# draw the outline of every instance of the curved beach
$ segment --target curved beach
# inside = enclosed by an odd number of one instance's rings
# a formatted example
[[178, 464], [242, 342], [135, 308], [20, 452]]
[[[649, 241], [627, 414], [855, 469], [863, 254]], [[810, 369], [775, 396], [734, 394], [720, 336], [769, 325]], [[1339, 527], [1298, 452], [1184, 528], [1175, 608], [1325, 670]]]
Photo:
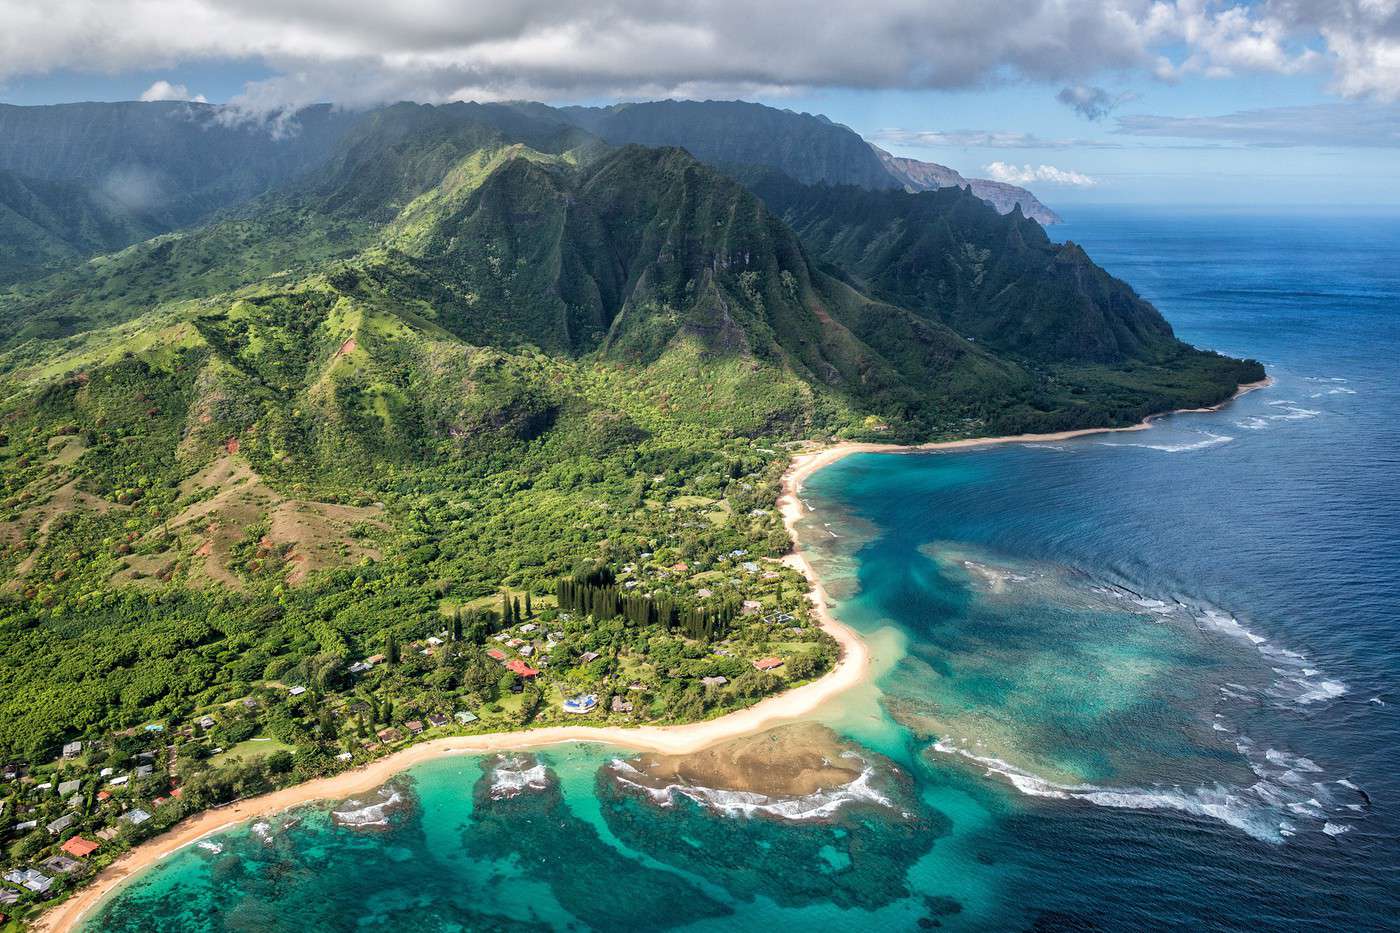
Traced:
[[[34, 928], [45, 932], [73, 930], [94, 906], [132, 877], [177, 850], [237, 824], [319, 800], [337, 800], [374, 790], [397, 774], [420, 763], [447, 755], [530, 749], [573, 742], [592, 742], [640, 751], [674, 754], [687, 754], [805, 716], [831, 698], [864, 682], [870, 667], [869, 649], [857, 633], [833, 616], [824, 587], [797, 539], [796, 525], [805, 510], [798, 492], [813, 473], [853, 453], [953, 450], [999, 444], [1060, 441], [1093, 434], [1144, 430], [1159, 416], [1152, 416], [1133, 426], [961, 440], [915, 445], [845, 442], [796, 455], [784, 475], [778, 507], [795, 547], [783, 562], [803, 573], [810, 585], [809, 597], [821, 627], [841, 645], [841, 658], [825, 676], [745, 709], [711, 720], [683, 725], [628, 727], [559, 726], [425, 741], [351, 771], [318, 779], [194, 815], [163, 834], [136, 846], [99, 873], [93, 882], [42, 916]], [[1241, 386], [1231, 399], [1201, 411], [1217, 410], [1241, 394], [1270, 385], [1269, 379]]]

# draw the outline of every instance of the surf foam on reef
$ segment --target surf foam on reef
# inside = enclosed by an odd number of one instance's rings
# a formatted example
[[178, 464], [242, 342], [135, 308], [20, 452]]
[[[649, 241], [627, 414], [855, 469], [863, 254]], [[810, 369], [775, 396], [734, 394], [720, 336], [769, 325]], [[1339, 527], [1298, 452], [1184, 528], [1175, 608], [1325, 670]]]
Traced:
[[401, 794], [396, 789], [385, 787], [378, 791], [379, 800], [367, 804], [357, 799], [346, 801], [352, 809], [332, 811], [332, 817], [337, 824], [357, 828], [388, 825], [390, 813], [404, 802]]
[[531, 757], [519, 755], [504, 755], [499, 757], [490, 771], [491, 778], [490, 797], [495, 800], [512, 798], [527, 791], [544, 790], [548, 785], [548, 773], [545, 765], [537, 762]]
[[[1316, 665], [1300, 652], [1278, 646], [1248, 628], [1229, 612], [1209, 604], [1193, 605], [1174, 599], [1170, 601], [1148, 597], [1119, 585], [1110, 583], [1091, 585], [1090, 590], [1096, 594], [1118, 600], [1160, 617], [1180, 614], [1191, 619], [1199, 627], [1251, 645], [1269, 664], [1274, 680], [1265, 692], [1269, 698], [1277, 702], [1303, 706], [1335, 699], [1348, 693], [1344, 681], [1323, 674]], [[1252, 698], [1251, 688], [1238, 684], [1225, 684], [1220, 689], [1222, 694], [1234, 699], [1247, 700]]]
[[[1343, 811], [1354, 813], [1367, 809], [1361, 803], [1345, 801], [1331, 786], [1343, 787], [1362, 802], [1369, 800], [1363, 791], [1347, 779], [1328, 781], [1321, 776], [1323, 769], [1310, 759], [1270, 747], [1261, 754], [1248, 737], [1239, 735], [1235, 744], [1259, 780], [1246, 788], [1217, 784], [1194, 787], [1166, 786], [1113, 788], [1087, 784], [1064, 784], [1053, 782], [996, 757], [980, 755], [943, 737], [931, 747], [940, 754], [960, 756], [984, 767], [988, 775], [998, 775], [1024, 795], [1043, 799], [1075, 800], [1102, 807], [1141, 810], [1167, 809], [1216, 820], [1262, 841], [1280, 843], [1297, 832], [1299, 820], [1310, 820], [1330, 835], [1328, 816]], [[1221, 731], [1235, 731], [1227, 723]]]
[[635, 779], [642, 774], [629, 763], [615, 758], [610, 765], [613, 777], [619, 783], [643, 792], [661, 807], [671, 807], [678, 796], [687, 798], [715, 812], [728, 816], [765, 816], [794, 821], [830, 818], [848, 804], [867, 803], [893, 808], [893, 802], [873, 786], [875, 768], [867, 763], [854, 780], [844, 785], [799, 796], [772, 796], [750, 791], [714, 788], [674, 781], [659, 788]]

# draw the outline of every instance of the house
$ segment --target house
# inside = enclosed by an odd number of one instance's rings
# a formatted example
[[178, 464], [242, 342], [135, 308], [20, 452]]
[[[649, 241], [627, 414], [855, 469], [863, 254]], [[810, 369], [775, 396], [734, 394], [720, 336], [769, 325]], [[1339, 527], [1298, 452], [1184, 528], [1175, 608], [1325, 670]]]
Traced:
[[99, 776], [103, 778], [109, 777], [115, 773], [115, 769], [112, 767], [104, 767], [99, 771]]
[[427, 644], [433, 647], [441, 646], [444, 643], [442, 639], [435, 636], [431, 636], [426, 639]]
[[62, 751], [62, 757], [66, 759], [72, 759], [77, 757], [82, 753], [83, 743], [80, 741], [73, 741], [64, 745]]
[[700, 682], [707, 688], [715, 687], [715, 688], [723, 686], [729, 682], [725, 676], [708, 676], [701, 678]]
[[114, 827], [107, 827], [94, 834], [101, 840], [109, 842], [118, 836], [118, 830]]
[[631, 713], [634, 707], [633, 703], [625, 699], [620, 695], [614, 695], [611, 704], [611, 710], [615, 713]]
[[336, 760], [343, 762], [348, 762], [352, 760], [353, 754], [347, 751], [348, 752], [343, 752], [336, 755]]
[[518, 649], [520, 654], [525, 657], [529, 657], [534, 654], [534, 649], [533, 645], [527, 644], [523, 644]]
[[740, 565], [744, 571], [748, 573], [755, 573], [759, 570], [759, 566], [756, 562], [750, 561], [746, 561]]
[[139, 780], [151, 776], [154, 772], [154, 767], [150, 765], [140, 765], [134, 769], [134, 777]]
[[527, 623], [520, 626], [519, 631], [526, 634], [534, 632], [539, 627], [534, 623]]
[[431, 727], [435, 728], [447, 725], [450, 721], [449, 717], [444, 714], [438, 713], [428, 715], [428, 722]]
[[530, 666], [520, 659], [512, 659], [506, 665], [507, 670], [523, 678], [532, 678], [538, 675], [540, 671]]
[[509, 639], [506, 643], [510, 648], [516, 648], [525, 643], [523, 639], [516, 637], [514, 637]]
[[99, 843], [84, 838], [80, 836], [74, 836], [64, 842], [61, 848], [64, 852], [76, 858], [86, 858], [99, 848]]
[[401, 740], [402, 736], [400, 732], [394, 728], [390, 727], [379, 731], [377, 735], [381, 743], [388, 744]]
[[459, 724], [466, 725], [478, 720], [478, 717], [473, 713], [469, 711], [458, 711], [454, 713], [454, 717]]
[[204, 716], [198, 721], [198, 725], [204, 730], [209, 730], [215, 727], [216, 722], [211, 716]]
[[257, 700], [250, 697], [245, 699], [241, 702], [244, 708], [251, 711], [257, 709], [259, 705]]
[[586, 714], [597, 707], [597, 697], [593, 694], [585, 694], [566, 699], [562, 705], [564, 712], [574, 714]]
[[671, 564], [670, 570], [677, 572], [686, 572], [690, 569], [688, 563], [681, 561]]
[[135, 808], [123, 814], [120, 818], [134, 826], [138, 826], [147, 821], [151, 818], [151, 814], [140, 808]]
[[82, 863], [63, 855], [54, 855], [40, 863], [40, 867], [52, 874], [69, 874], [81, 868]]
[[100, 790], [96, 796], [96, 800], [100, 803], [105, 802], [111, 799], [112, 793], [106, 790]]
[[762, 609], [762, 604], [754, 600], [744, 600], [741, 605], [741, 613], [745, 615], [755, 614]]
[[130, 779], [130, 775], [120, 775], [122, 776], [115, 777], [108, 781], [108, 786], [122, 786], [128, 783]]
[[498, 648], [490, 648], [487, 652], [488, 657], [498, 662], [504, 662], [507, 657], [506, 653], [502, 650]]
[[598, 659], [600, 656], [597, 652], [591, 651], [582, 653], [579, 657], [583, 663], [590, 663]]
[[[21, 896], [19, 892], [9, 888], [0, 889], [0, 905], [7, 906], [17, 903]], [[0, 923], [4, 923], [4, 915], [0, 915]]]
[[60, 817], [47, 824], [46, 829], [50, 835], [58, 835], [74, 823], [76, 819], [75, 815], [70, 813]]
[[306, 687], [298, 685], [290, 688], [289, 693], [292, 696], [298, 696], [304, 694], [306, 691]]
[[424, 723], [420, 720], [412, 720], [405, 723], [405, 727], [413, 734], [420, 734], [424, 729]]
[[375, 654], [365, 659], [366, 663], [372, 666], [382, 663], [386, 660], [386, 656], [382, 654]]
[[4, 875], [5, 880], [21, 885], [35, 893], [46, 893], [52, 885], [53, 879], [33, 869], [14, 869]]
[[14, 824], [14, 832], [26, 832], [37, 827], [37, 820], [30, 820]]
[[371, 670], [373, 666], [365, 661], [360, 661], [351, 665], [348, 669], [349, 673], [354, 674], [360, 674]]
[[771, 671], [781, 667], [784, 663], [782, 659], [773, 656], [769, 656], [757, 660], [753, 662], [753, 666], [760, 671]]

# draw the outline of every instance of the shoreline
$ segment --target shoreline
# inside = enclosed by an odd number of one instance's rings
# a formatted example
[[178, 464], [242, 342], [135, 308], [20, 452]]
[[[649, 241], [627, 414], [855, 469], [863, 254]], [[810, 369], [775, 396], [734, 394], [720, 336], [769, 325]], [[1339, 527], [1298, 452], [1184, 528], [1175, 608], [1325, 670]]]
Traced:
[[1149, 416], [1136, 425], [904, 445], [868, 442], [842, 442], [793, 456], [781, 480], [777, 507], [794, 547], [781, 561], [802, 573], [809, 583], [808, 597], [821, 627], [841, 645], [841, 654], [832, 670], [820, 678], [715, 719], [675, 726], [560, 726], [427, 740], [347, 772], [316, 779], [193, 815], [165, 832], [130, 849], [97, 874], [91, 883], [38, 917], [33, 928], [47, 933], [72, 930], [109, 895], [133, 877], [180, 850], [208, 836], [261, 817], [322, 800], [337, 800], [371, 791], [414, 765], [445, 756], [531, 749], [578, 742], [599, 743], [636, 751], [684, 755], [806, 715], [834, 696], [864, 682], [870, 667], [869, 648], [859, 634], [832, 615], [826, 590], [797, 537], [797, 523], [806, 511], [799, 494], [804, 481], [819, 470], [857, 452], [918, 452], [965, 449], [1005, 444], [1061, 441], [1095, 434], [1138, 431], [1148, 429], [1155, 420], [1175, 414], [1217, 411], [1246, 393], [1272, 385], [1272, 377], [1240, 386], [1228, 399], [1207, 408], [1181, 409]]
[[[933, 452], [1026, 443], [1051, 443], [1099, 434], [1134, 432], [1150, 429], [1157, 420], [1181, 414], [1217, 412], [1244, 395], [1274, 385], [1273, 377], [1268, 377], [1257, 382], [1241, 384], [1231, 396], [1215, 405], [1197, 408], [1177, 409], [1148, 416], [1136, 424], [1122, 427], [1086, 428], [1039, 434], [1025, 434], [983, 438], [973, 438], [912, 444], [852, 441], [844, 441], [794, 456], [788, 471], [784, 476], [783, 496], [779, 501], [780, 510], [784, 508], [783, 501], [791, 495], [796, 512], [790, 516], [784, 511], [784, 519], [794, 540], [794, 553], [788, 558], [799, 556], [793, 522], [801, 516], [803, 508], [796, 495], [803, 482], [817, 471], [855, 453], [908, 453]], [[807, 565], [805, 557], [800, 562]]]

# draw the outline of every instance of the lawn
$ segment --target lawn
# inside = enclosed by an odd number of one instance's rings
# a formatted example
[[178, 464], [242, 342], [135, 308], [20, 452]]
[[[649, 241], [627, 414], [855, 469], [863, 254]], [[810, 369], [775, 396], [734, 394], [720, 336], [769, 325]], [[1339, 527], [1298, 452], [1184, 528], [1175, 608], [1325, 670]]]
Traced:
[[209, 761], [210, 765], [216, 767], [223, 764], [236, 757], [242, 758], [246, 761], [252, 758], [271, 754], [278, 751], [294, 751], [293, 747], [271, 737], [255, 737], [239, 743], [221, 753], [211, 757]]

